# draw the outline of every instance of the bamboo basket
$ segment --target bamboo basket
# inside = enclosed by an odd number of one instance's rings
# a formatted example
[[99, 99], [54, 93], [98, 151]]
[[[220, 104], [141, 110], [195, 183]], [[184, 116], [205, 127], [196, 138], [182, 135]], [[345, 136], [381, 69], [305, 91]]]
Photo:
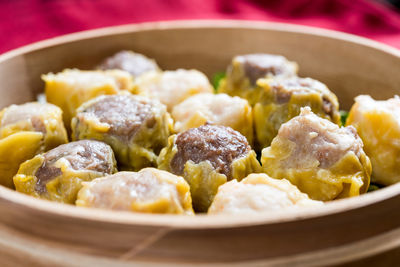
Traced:
[[[203, 216], [189, 217], [165, 215], [152, 215], [79, 208], [32, 198], [0, 186], [0, 261], [2, 266], [133, 266], [186, 266], [190, 265], [237, 266], [312, 266], [340, 264], [378, 255], [386, 255], [383, 261], [374, 259], [376, 263], [388, 263], [399, 258], [396, 248], [400, 246], [400, 183], [359, 197], [335, 201], [311, 210], [283, 212], [253, 216]], [[233, 21], [174, 21], [121, 26], [77, 33], [40, 42], [0, 55], [0, 107], [33, 100], [37, 94], [43, 91], [43, 83], [40, 78], [41, 74], [74, 67], [88, 69], [105, 57], [123, 49], [130, 49], [155, 58], [163, 69], [194, 68], [205, 72], [209, 77], [215, 72], [224, 71], [233, 56], [237, 54], [261, 52], [281, 54], [300, 64], [300, 76], [309, 76], [325, 83], [336, 93], [343, 109], [349, 109], [355, 96], [359, 94], [369, 94], [378, 99], [388, 98], [400, 92], [400, 51], [363, 38], [341, 33], [307, 27], [272, 23]]]

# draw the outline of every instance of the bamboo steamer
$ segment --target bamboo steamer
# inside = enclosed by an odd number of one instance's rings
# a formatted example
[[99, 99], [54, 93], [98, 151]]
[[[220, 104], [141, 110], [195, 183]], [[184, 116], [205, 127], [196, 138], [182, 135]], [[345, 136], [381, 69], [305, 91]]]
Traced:
[[[251, 216], [205, 216], [187, 217], [179, 216], [138, 214], [79, 208], [32, 198], [0, 186], [0, 261], [2, 266], [122, 266], [160, 266], [214, 265], [221, 266], [263, 266], [268, 265], [313, 266], [344, 263], [374, 256], [374, 263], [399, 262], [400, 230], [400, 214], [397, 210], [400, 203], [400, 183], [359, 197], [335, 201], [311, 210], [281, 212]], [[40, 42], [0, 55], [0, 107], [32, 100], [43, 90], [43, 83], [40, 79], [41, 74], [73, 67], [84, 69], [90, 68], [105, 57], [122, 49], [130, 49], [155, 58], [163, 69], [196, 68], [210, 76], [215, 72], [224, 70], [235, 54], [261, 52], [280, 54], [299, 63], [301, 76], [309, 76], [322, 81], [337, 94], [342, 108], [348, 109], [357, 94], [369, 94], [378, 99], [386, 99], [400, 92], [400, 52], [393, 48], [362, 38], [346, 34], [301, 26], [259, 22], [227, 21], [176, 21], [112, 27], [69, 35]], [[385, 261], [381, 261], [375, 255], [385, 255]]]

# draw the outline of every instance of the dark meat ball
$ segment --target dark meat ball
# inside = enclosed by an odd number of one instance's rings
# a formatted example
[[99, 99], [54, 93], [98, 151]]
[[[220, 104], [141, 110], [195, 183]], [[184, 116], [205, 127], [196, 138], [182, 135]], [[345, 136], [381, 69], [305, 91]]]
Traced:
[[146, 72], [153, 71], [158, 71], [160, 70], [157, 64], [154, 60], [147, 57], [141, 54], [130, 51], [121, 51], [106, 59], [97, 67], [102, 70], [117, 69], [123, 70], [128, 72], [135, 77], [136, 77]]
[[236, 179], [240, 180], [251, 173], [260, 171], [260, 166], [256, 158], [256, 154], [251, 149], [245, 137], [238, 132], [229, 127], [207, 124], [197, 128], [193, 128], [186, 131], [170, 137], [168, 146], [161, 151], [160, 156], [158, 160], [159, 168], [166, 170], [178, 175], [182, 175], [190, 185], [194, 208], [196, 211], [205, 212], [208, 208], [217, 192], [219, 186], [232, 179]]
[[171, 162], [171, 169], [176, 174], [183, 174], [184, 164], [189, 160], [198, 163], [208, 160], [217, 172], [227, 175], [228, 180], [232, 178], [231, 173], [231, 166], [233, 161], [238, 158], [245, 156], [251, 149], [245, 137], [238, 132], [229, 127], [206, 124], [197, 128], [190, 129], [182, 133], [178, 134], [175, 142], [178, 150]]
[[228, 94], [232, 96], [239, 96], [248, 100], [251, 105], [255, 104], [259, 92], [255, 89], [257, 80], [261, 78], [272, 78], [274, 77], [287, 78], [296, 76], [297, 72], [297, 63], [289, 61], [284, 57], [279, 55], [263, 54], [248, 54], [246, 55], [240, 55], [233, 58], [231, 65], [228, 66], [226, 73], [226, 77], [220, 84], [217, 92]]

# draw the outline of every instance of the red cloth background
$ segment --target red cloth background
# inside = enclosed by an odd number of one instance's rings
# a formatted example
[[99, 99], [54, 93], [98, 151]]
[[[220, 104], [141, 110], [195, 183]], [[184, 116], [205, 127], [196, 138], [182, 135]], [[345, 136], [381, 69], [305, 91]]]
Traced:
[[214, 0], [0, 0], [0, 53], [29, 43], [64, 34], [90, 29], [108, 26], [149, 21], [185, 19], [238, 19], [286, 22], [327, 28], [360, 35], [386, 43], [396, 47], [400, 49], [400, 14], [375, 0]]

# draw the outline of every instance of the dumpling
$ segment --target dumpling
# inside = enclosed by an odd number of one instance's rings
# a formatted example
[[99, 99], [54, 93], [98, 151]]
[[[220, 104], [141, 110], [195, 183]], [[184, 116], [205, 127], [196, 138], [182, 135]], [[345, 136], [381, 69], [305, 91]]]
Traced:
[[67, 134], [62, 119], [62, 113], [61, 109], [54, 105], [50, 104], [43, 104], [35, 102], [31, 102], [20, 105], [12, 105], [3, 109], [0, 113], [0, 184], [12, 188], [14, 187], [12, 179], [17, 172], [20, 164], [25, 161], [35, 156], [36, 154], [44, 152], [68, 141]]
[[363, 144], [356, 131], [352, 126], [341, 128], [337, 125], [312, 113], [310, 107], [302, 108], [300, 115], [283, 124], [279, 130], [278, 134], [273, 140], [270, 147], [263, 149], [261, 160], [264, 171], [272, 177], [280, 179], [285, 178], [295, 185], [312, 199], [325, 201], [340, 198], [355, 196], [366, 192], [369, 186], [371, 171], [371, 162], [363, 150]]
[[90, 140], [82, 140], [61, 145], [43, 154], [38, 155], [22, 164], [14, 178], [15, 189], [20, 192], [40, 198], [71, 204], [75, 202], [78, 192], [82, 186], [82, 181], [89, 181], [95, 178], [111, 174], [117, 172], [115, 159], [111, 147], [104, 143]]
[[312, 207], [324, 204], [323, 202], [311, 200], [306, 194], [300, 192], [298, 188], [285, 179], [274, 179], [265, 174], [259, 173], [249, 175], [241, 181], [233, 180], [226, 183], [220, 186], [216, 195], [208, 211], [208, 214], [245, 214], [278, 211], [290, 208]]
[[141, 54], [130, 51], [123, 50], [103, 60], [103, 61], [98, 67], [98, 69], [105, 70], [117, 69], [125, 71], [129, 73], [134, 77], [137, 77], [147, 72], [154, 71], [160, 71], [160, 70], [155, 60], [148, 58]]
[[175, 71], [151, 72], [143, 75], [135, 79], [133, 92], [142, 95], [155, 99], [157, 99], [162, 103], [167, 106], [168, 111], [172, 111], [173, 107], [193, 95], [200, 93], [213, 93], [213, 88], [208, 79], [204, 74], [196, 70], [191, 70], [179, 69]]
[[119, 165], [124, 169], [137, 171], [145, 167], [156, 166], [157, 157], [161, 149], [167, 145], [169, 135], [172, 128], [172, 121], [164, 105], [155, 100], [140, 96], [127, 93], [126, 94], [110, 95], [100, 96], [85, 103], [77, 110], [77, 114], [73, 119], [71, 124], [73, 140], [91, 139], [103, 141], [112, 147]]
[[272, 140], [277, 134], [281, 124], [300, 114], [300, 108], [309, 106], [314, 113], [322, 118], [327, 119], [337, 124], [341, 123], [340, 122], [339, 106], [337, 98], [325, 85], [318, 81], [308, 78], [301, 78], [295, 77], [288, 79], [262, 79], [257, 82], [258, 87], [254, 90], [259, 90], [260, 94], [258, 100], [253, 109], [255, 130], [259, 147], [262, 148], [269, 146]]
[[247, 100], [237, 97], [232, 97], [225, 94], [216, 94], [204, 93], [192, 96], [174, 107], [171, 114], [175, 122], [175, 132], [181, 132], [193, 128], [198, 127], [208, 122], [218, 125], [228, 126], [244, 135], [251, 145], [253, 140], [253, 123], [252, 110]]
[[256, 172], [260, 172], [260, 166], [256, 158], [256, 155], [249, 145], [245, 137], [238, 132], [228, 127], [207, 124], [196, 128], [193, 128], [178, 134], [170, 137], [168, 141], [168, 146], [161, 151], [158, 161], [158, 167], [184, 177], [190, 186], [193, 202], [193, 206], [196, 211], [205, 212], [208, 208], [217, 192], [219, 186], [230, 180], [235, 179], [241, 180], [250, 173]]
[[85, 182], [82, 189], [79, 191], [78, 198], [76, 202], [77, 206], [130, 211], [148, 213], [159, 213], [180, 214], [193, 215], [190, 191], [187, 182], [181, 177], [172, 174], [168, 172], [152, 168], [146, 168], [136, 172], [119, 172], [113, 175], [95, 179], [90, 182]]
[[362, 95], [355, 98], [355, 103], [351, 109], [345, 125], [351, 125], [355, 127], [364, 144], [364, 150], [371, 160], [372, 166], [372, 175], [371, 180], [376, 183], [384, 185], [390, 185], [400, 181], [400, 98], [397, 96], [391, 99], [384, 101], [377, 101], [366, 95]]
[[265, 54], [248, 54], [244, 55], [240, 55], [233, 58], [231, 63], [226, 72], [226, 77], [220, 84], [218, 91], [220, 93], [226, 93], [232, 96], [239, 96], [247, 99], [252, 106], [256, 101], [257, 93], [254, 88], [258, 79], [263, 78], [268, 78], [277, 77], [286, 78], [296, 76], [297, 72], [298, 66], [295, 62], [288, 61], [285, 57], [279, 55]]
[[129, 73], [119, 70], [95, 71], [83, 71], [75, 69], [67, 69], [62, 72], [56, 74], [50, 73], [46, 75], [42, 75], [42, 78], [45, 82], [45, 92], [47, 101], [60, 107], [63, 111], [63, 115], [65, 126], [69, 129], [72, 117], [75, 116], [76, 109], [83, 103], [100, 95], [116, 94], [121, 90], [131, 90], [133, 85], [133, 78]]

